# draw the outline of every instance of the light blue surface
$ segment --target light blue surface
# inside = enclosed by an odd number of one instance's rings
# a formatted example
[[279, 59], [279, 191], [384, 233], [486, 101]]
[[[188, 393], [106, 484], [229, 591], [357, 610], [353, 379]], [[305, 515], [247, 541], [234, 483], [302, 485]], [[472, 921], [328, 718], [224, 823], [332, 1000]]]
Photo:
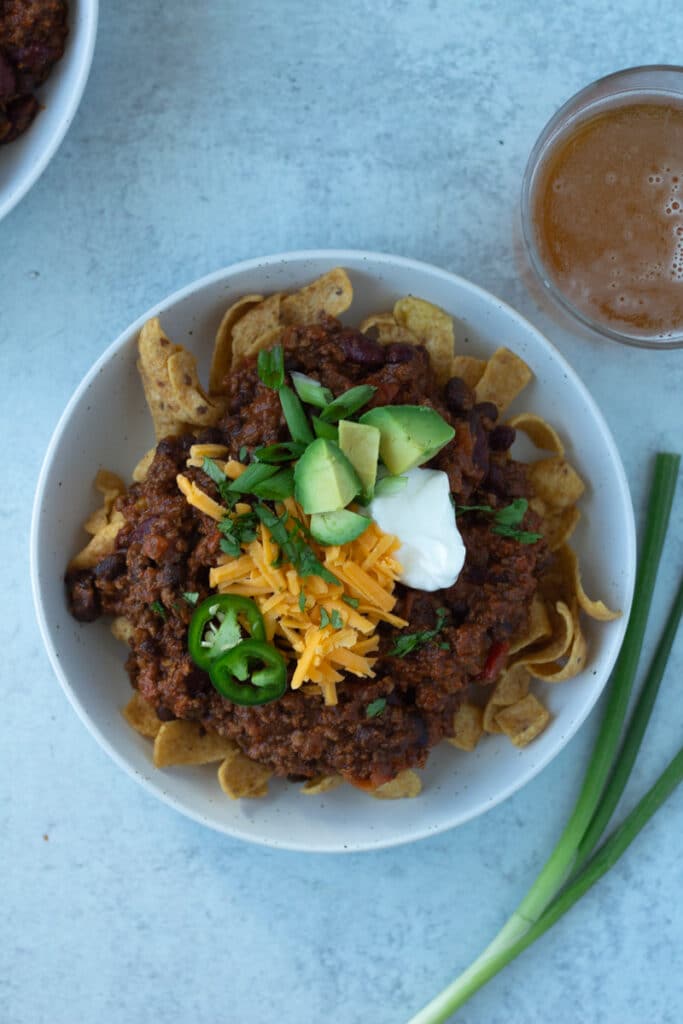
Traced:
[[[79, 114], [63, 146], [36, 187], [0, 226], [0, 371], [5, 468], [1, 539], [3, 572], [0, 848], [4, 888], [0, 921], [0, 1019], [11, 1024], [69, 1024], [97, 1019], [105, 1024], [314, 1022], [401, 1024], [480, 951], [527, 888], [568, 816], [595, 729], [595, 715], [551, 766], [519, 794], [484, 817], [447, 835], [383, 853], [318, 858], [248, 847], [202, 829], [159, 803], [113, 766], [82, 727], [55, 682], [37, 635], [28, 587], [29, 504], [48, 437], [76, 384], [107, 343], [154, 301], [205, 272], [245, 257], [296, 248], [338, 245], [392, 251], [440, 264], [496, 292], [545, 330], [579, 371], [606, 415], [625, 463], [640, 521], [653, 451], [683, 448], [683, 351], [653, 353], [578, 339], [539, 312], [522, 281], [514, 237], [515, 205], [527, 152], [551, 112], [581, 85], [622, 66], [680, 60], [683, 13], [660, 3], [595, 4], [346, 2], [150, 3], [104, 3], [92, 76]], [[683, 1015], [683, 858], [683, 797], [681, 790], [641, 835], [612, 873], [542, 940], [472, 1000], [456, 1019], [469, 1024], [666, 1024]], [[683, 662], [680, 641], [623, 809], [652, 781], [681, 743]], [[661, 625], [683, 558], [683, 494], [681, 488], [651, 621]]]

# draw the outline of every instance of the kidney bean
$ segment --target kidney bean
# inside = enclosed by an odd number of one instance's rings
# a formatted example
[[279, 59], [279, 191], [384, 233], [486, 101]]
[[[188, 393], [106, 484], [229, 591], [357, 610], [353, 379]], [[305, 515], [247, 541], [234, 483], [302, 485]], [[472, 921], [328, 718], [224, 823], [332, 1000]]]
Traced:
[[416, 354], [414, 346], [407, 343], [403, 343], [395, 342], [385, 346], [384, 350], [386, 362], [393, 364], [410, 362], [414, 359]]
[[121, 551], [104, 557], [94, 568], [94, 576], [98, 579], [109, 581], [120, 575], [126, 569], [126, 560], [125, 556]]
[[484, 490], [489, 490], [502, 497], [506, 496], [506, 483], [504, 475], [500, 467], [496, 465], [490, 465], [488, 474], [483, 486]]
[[489, 433], [489, 444], [491, 449], [495, 451], [507, 451], [512, 445], [516, 438], [516, 432], [514, 428], [506, 425], [498, 425]]
[[447, 408], [455, 414], [461, 416], [466, 414], [473, 408], [473, 394], [466, 384], [465, 381], [458, 377], [453, 377], [447, 382], [445, 395]]
[[373, 368], [379, 368], [385, 364], [385, 355], [383, 347], [376, 341], [356, 331], [349, 330], [340, 333], [338, 337], [338, 343], [344, 354], [349, 361], [357, 364]]
[[473, 410], [470, 414], [469, 418], [470, 430], [472, 434], [474, 442], [472, 454], [472, 460], [475, 465], [483, 471], [484, 476], [488, 475], [489, 465], [489, 449], [487, 433], [484, 428], [477, 412]]

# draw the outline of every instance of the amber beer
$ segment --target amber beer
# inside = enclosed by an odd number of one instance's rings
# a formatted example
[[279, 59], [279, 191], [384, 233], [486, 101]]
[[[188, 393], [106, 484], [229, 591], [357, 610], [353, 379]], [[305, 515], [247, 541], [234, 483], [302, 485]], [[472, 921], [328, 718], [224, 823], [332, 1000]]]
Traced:
[[528, 197], [528, 242], [549, 286], [585, 320], [636, 343], [665, 344], [683, 340], [683, 95], [631, 91], [593, 104], [573, 118], [549, 140], [534, 170]]

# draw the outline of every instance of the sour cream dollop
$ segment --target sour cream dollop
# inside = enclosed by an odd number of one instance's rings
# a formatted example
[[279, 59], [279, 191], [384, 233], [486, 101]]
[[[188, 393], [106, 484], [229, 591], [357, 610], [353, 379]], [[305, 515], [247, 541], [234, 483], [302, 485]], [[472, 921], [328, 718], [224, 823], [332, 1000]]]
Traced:
[[415, 468], [402, 475], [407, 477], [407, 484], [398, 492], [374, 497], [367, 510], [382, 531], [398, 537], [403, 544], [395, 556], [404, 568], [399, 580], [409, 586], [424, 591], [433, 591], [452, 586], [457, 580], [465, 561], [465, 547], [456, 525], [455, 513], [450, 497], [449, 481], [446, 473], [436, 470]]

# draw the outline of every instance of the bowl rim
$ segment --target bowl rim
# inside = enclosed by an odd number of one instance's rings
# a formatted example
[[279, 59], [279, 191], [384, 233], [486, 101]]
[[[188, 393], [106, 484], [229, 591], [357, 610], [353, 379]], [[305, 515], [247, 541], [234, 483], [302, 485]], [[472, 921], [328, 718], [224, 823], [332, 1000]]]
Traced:
[[[66, 95], [65, 103], [61, 118], [46, 139], [46, 143], [35, 161], [19, 171], [10, 181], [4, 196], [0, 193], [0, 221], [9, 214], [35, 184], [51, 161], [70, 127], [81, 101], [91, 69], [96, 40], [99, 14], [99, 0], [78, 0], [76, 13], [79, 20], [79, 34], [82, 38], [80, 58], [77, 73], [72, 88]], [[72, 22], [67, 48], [75, 42], [75, 35]], [[74, 5], [71, 0], [70, 12]]]
[[[458, 275], [423, 261], [387, 253], [350, 249], [297, 250], [244, 260], [205, 275], [182, 287], [156, 303], [126, 328], [106, 348], [85, 375], [70, 398], [51, 435], [38, 477], [32, 510], [30, 534], [30, 576], [34, 607], [41, 637], [53, 670], [67, 698], [86, 728], [117, 765], [153, 795], [189, 819], [230, 837], [270, 848], [309, 853], [352, 853], [391, 848], [434, 836], [457, 827], [486, 813], [531, 782], [568, 744], [594, 709], [606, 686], [621, 648], [633, 598], [636, 564], [636, 535], [633, 505], [623, 464], [611, 432], [599, 408], [584, 383], [556, 347], [540, 330], [508, 304], [487, 290]], [[445, 282], [470, 291], [486, 302], [495, 302], [502, 311], [532, 333], [552, 352], [553, 358], [596, 418], [618, 481], [620, 506], [624, 507], [627, 527], [624, 542], [627, 594], [621, 618], [609, 624], [613, 631], [611, 651], [603, 671], [603, 678], [580, 715], [558, 738], [556, 745], [477, 808], [450, 816], [448, 820], [434, 825], [417, 827], [410, 836], [400, 835], [388, 839], [368, 837], [364, 843], [322, 842], [313, 848], [305, 842], [293, 840], [281, 841], [242, 830], [238, 824], [223, 825], [177, 799], [152, 777], [146, 778], [121, 754], [90, 718], [71, 686], [62, 667], [47, 621], [40, 588], [40, 514], [53, 456], [75, 408], [94, 379], [102, 369], [138, 332], [147, 319], [159, 315], [195, 293], [221, 280], [281, 263], [321, 261], [343, 266], [348, 262], [370, 261], [436, 275]]]

